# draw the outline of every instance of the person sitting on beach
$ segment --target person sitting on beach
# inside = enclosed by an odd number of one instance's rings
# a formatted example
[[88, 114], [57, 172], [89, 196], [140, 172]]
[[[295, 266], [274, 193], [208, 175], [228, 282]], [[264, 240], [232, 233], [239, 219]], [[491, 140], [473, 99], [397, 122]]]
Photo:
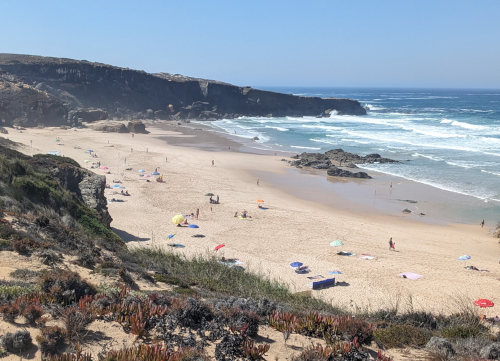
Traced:
[[247, 211], [245, 210], [244, 209], [242, 213], [241, 214], [242, 219], [243, 218], [247, 218]]
[[238, 217], [238, 211], [236, 211], [234, 215], [234, 217]]
[[259, 202], [258, 207], [258, 208], [262, 209], [263, 207]]
[[390, 247], [389, 250], [395, 250], [395, 244], [392, 239], [392, 237], [390, 237], [389, 244]]

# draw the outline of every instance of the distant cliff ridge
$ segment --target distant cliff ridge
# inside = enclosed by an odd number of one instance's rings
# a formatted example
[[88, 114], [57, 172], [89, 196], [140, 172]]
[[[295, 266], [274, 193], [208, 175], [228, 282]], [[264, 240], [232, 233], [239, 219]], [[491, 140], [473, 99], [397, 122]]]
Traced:
[[4, 124], [41, 125], [73, 124], [83, 121], [101, 120], [110, 117], [126, 119], [132, 118], [145, 119], [208, 119], [232, 118], [243, 116], [328, 116], [332, 110], [342, 114], [363, 115], [367, 112], [357, 101], [349, 99], [306, 97], [259, 90], [248, 87], [240, 87], [220, 82], [164, 73], [154, 74], [97, 63], [60, 58], [10, 54], [0, 54], [0, 122]]

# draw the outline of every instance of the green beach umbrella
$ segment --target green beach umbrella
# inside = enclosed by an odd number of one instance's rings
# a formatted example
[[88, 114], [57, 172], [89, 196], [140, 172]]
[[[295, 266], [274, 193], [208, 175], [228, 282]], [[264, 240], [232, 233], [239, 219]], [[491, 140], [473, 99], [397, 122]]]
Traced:
[[341, 246], [345, 244], [340, 240], [335, 240], [331, 242], [330, 241], [330, 246], [335, 247]]
[[215, 194], [211, 193], [206, 193], [205, 196], [215, 196]]

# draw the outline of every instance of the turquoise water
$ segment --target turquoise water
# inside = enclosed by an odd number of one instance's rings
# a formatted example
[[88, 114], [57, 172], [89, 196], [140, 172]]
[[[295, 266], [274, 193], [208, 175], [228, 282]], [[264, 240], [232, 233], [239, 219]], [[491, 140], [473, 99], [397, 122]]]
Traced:
[[245, 138], [260, 137], [255, 146], [260, 148], [294, 152], [321, 152], [334, 148], [342, 148], [347, 151], [361, 154], [378, 153], [385, 157], [401, 160], [401, 164], [384, 164], [362, 165], [363, 168], [401, 177], [450, 191], [474, 197], [486, 202], [500, 203], [500, 90], [349, 89], [333, 88], [268, 88], [268, 90], [311, 96], [330, 97], [345, 97], [359, 100], [368, 110], [367, 116], [332, 115], [328, 118], [304, 117], [245, 117], [215, 121], [212, 126], [234, 135]]

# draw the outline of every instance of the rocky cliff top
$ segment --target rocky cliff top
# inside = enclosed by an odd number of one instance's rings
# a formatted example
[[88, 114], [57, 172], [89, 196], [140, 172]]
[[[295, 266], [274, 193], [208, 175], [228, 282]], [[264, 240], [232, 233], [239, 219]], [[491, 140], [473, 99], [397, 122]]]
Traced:
[[[260, 90], [249, 87], [240, 87], [217, 81], [189, 77], [177, 74], [160, 73], [156, 74], [81, 60], [13, 54], [0, 54], [0, 125], [22, 124], [28, 126], [33, 124], [48, 125], [77, 124], [83, 121], [103, 120], [108, 117], [123, 119], [209, 119], [232, 118], [244, 116], [328, 116], [333, 111], [343, 114], [361, 115], [366, 114], [365, 110], [356, 100], [331, 98], [305, 97]], [[19, 91], [13, 93], [12, 88], [24, 89], [22, 98]]]

